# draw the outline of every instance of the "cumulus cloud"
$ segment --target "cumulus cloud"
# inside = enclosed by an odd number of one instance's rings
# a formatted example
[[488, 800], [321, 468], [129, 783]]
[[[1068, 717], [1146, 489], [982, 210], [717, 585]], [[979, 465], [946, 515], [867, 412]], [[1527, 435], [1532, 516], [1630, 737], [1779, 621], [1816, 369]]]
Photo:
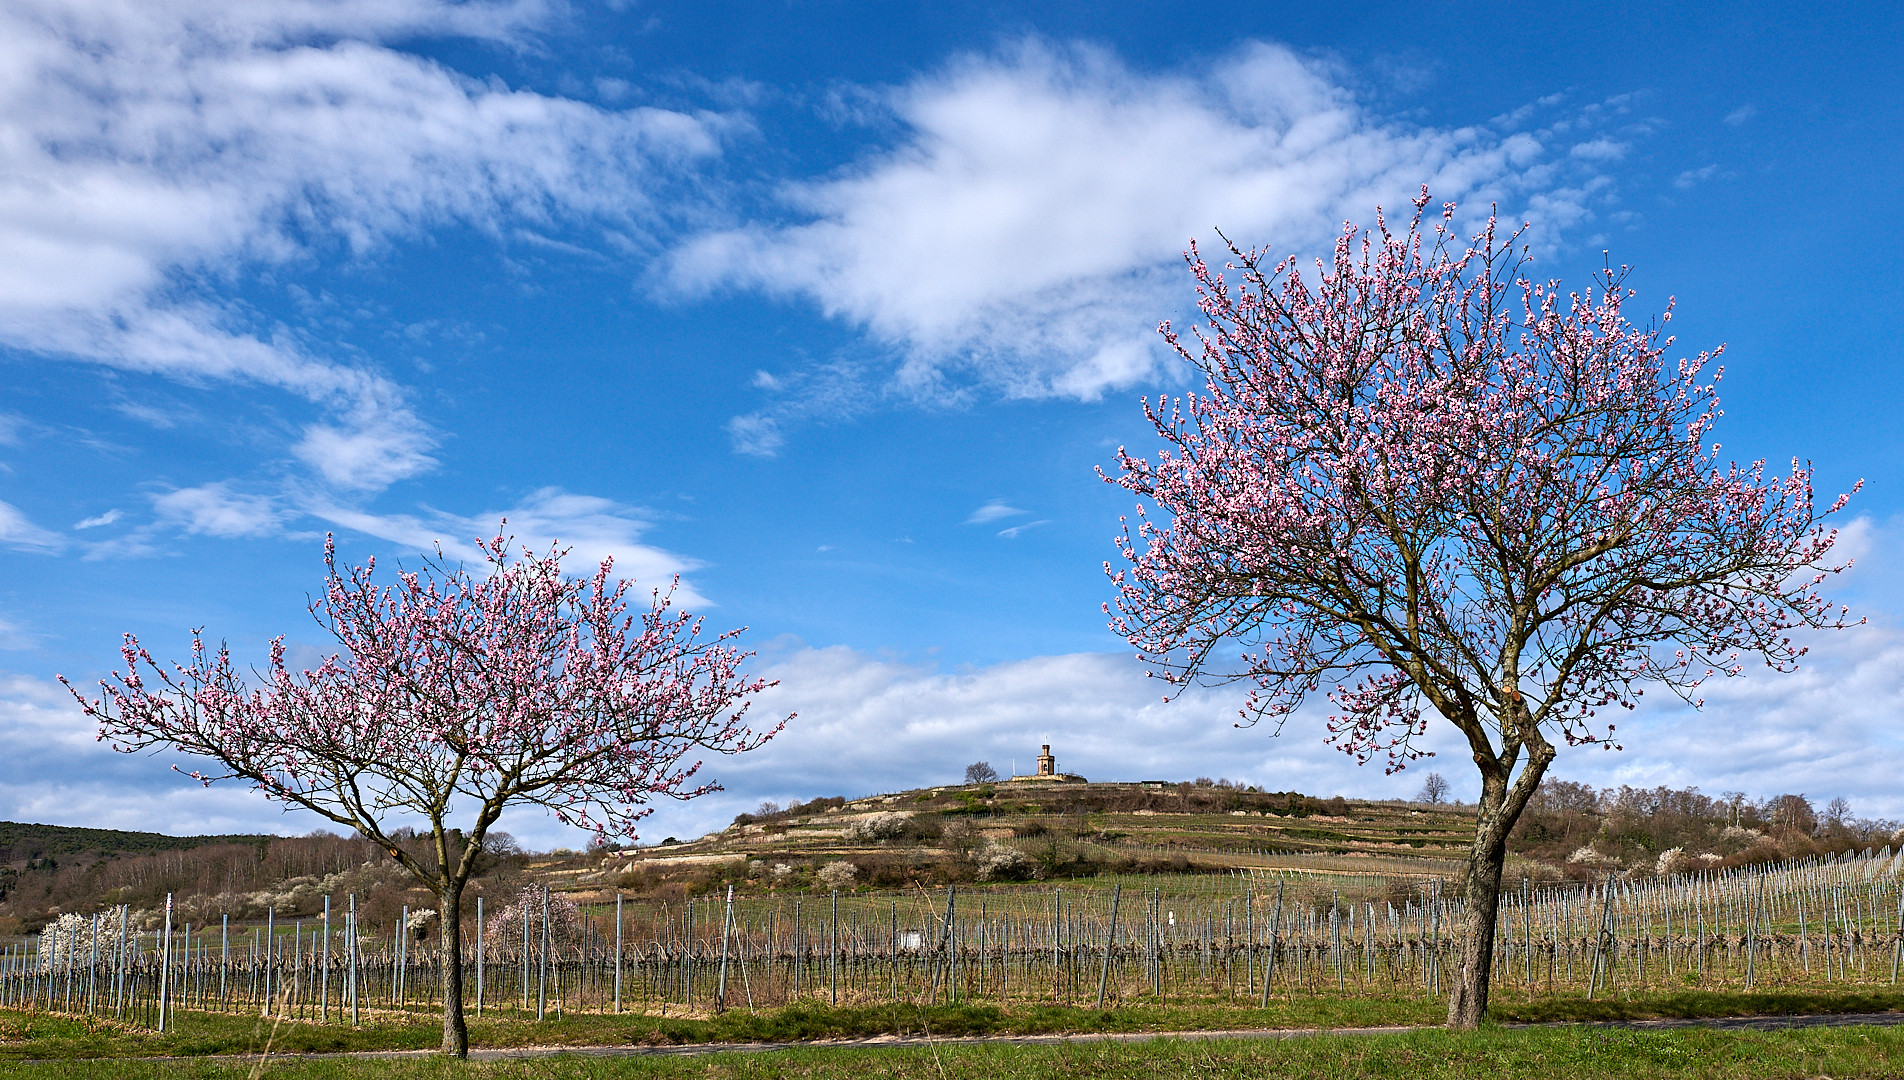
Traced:
[[0, 673], [0, 744], [7, 747], [9, 767], [0, 776], [0, 820], [187, 834], [254, 832], [304, 833], [321, 824], [313, 814], [289, 815], [240, 783], [218, 784], [208, 790], [171, 770], [176, 757], [117, 753], [95, 739], [95, 731], [68, 692], [53, 681]]
[[1574, 145], [1569, 152], [1572, 157], [1592, 161], [1617, 161], [1623, 158], [1629, 150], [1628, 144], [1609, 138], [1601, 137]]
[[[1266, 728], [1236, 728], [1241, 688], [1202, 688], [1167, 703], [1127, 655], [1093, 653], [1040, 657], [958, 672], [935, 671], [846, 649], [787, 646], [765, 668], [781, 684], [760, 699], [761, 718], [799, 712], [786, 731], [758, 752], [707, 764], [729, 790], [704, 801], [661, 808], [646, 833], [685, 836], [718, 827], [758, 802], [839, 794], [851, 797], [957, 781], [965, 765], [978, 759], [1027, 772], [1038, 745], [1050, 741], [1063, 769], [1101, 780], [1185, 779], [1223, 775], [1273, 790], [1377, 798], [1409, 798], [1430, 769], [1448, 776], [1458, 797], [1472, 802], [1477, 782], [1452, 726], [1436, 721], [1420, 746], [1440, 753], [1393, 777], [1374, 766], [1360, 767], [1322, 742], [1326, 703], [1310, 702], [1275, 736]], [[1820, 636], [1800, 673], [1782, 675], [1761, 670], [1708, 684], [1702, 711], [1670, 699], [1653, 701], [1618, 722], [1625, 751], [1563, 747], [1551, 774], [1601, 786], [1698, 786], [1710, 792], [1739, 789], [1759, 798], [1787, 792], [1848, 797], [1862, 815], [1904, 817], [1890, 766], [1904, 751], [1904, 737], [1893, 720], [1904, 708], [1904, 633], [1867, 627]]]
[[415, 37], [471, 37], [519, 45], [552, 15], [552, 4], [419, 1], [255, 4], [221, 0], [56, 2], [27, 0], [0, 9], [0, 243], [10, 255], [0, 270], [0, 344], [187, 380], [226, 380], [276, 388], [318, 406], [296, 452], [336, 485], [370, 489], [429, 467], [432, 436], [395, 382], [367, 366], [337, 361], [281, 327], [263, 327], [217, 295], [246, 266], [292, 263], [336, 247], [361, 254], [444, 222], [461, 222], [501, 233], [504, 221], [547, 222], [580, 215], [609, 219], [632, 237], [660, 213], [650, 191], [658, 176], [718, 151], [721, 118], [649, 108], [614, 110], [478, 81], [387, 43]]
[[[416, 552], [432, 552], [439, 543], [447, 556], [474, 564], [483, 558], [473, 544], [474, 538], [495, 536], [500, 520], [507, 518], [506, 533], [522, 545], [541, 553], [556, 541], [571, 550], [567, 567], [586, 567], [613, 556], [616, 575], [665, 590], [673, 577], [701, 566], [697, 561], [638, 541], [651, 522], [639, 510], [605, 499], [545, 487], [515, 506], [466, 516], [437, 511], [420, 514], [377, 514], [341, 506], [317, 505], [310, 510], [313, 515], [349, 529], [404, 545]], [[710, 607], [712, 603], [685, 581], [674, 595], [677, 603], [690, 608]]]
[[[761, 725], [797, 710], [799, 717], [760, 751], [707, 761], [705, 772], [727, 790], [686, 804], [664, 803], [642, 830], [645, 838], [699, 835], [762, 801], [866, 795], [958, 781], [966, 764], [985, 759], [1000, 771], [1030, 771], [1039, 744], [1051, 743], [1062, 769], [1100, 780], [1186, 779], [1220, 775], [1274, 790], [1374, 798], [1409, 798], [1430, 768], [1450, 778], [1456, 796], [1472, 802], [1476, 783], [1450, 727], [1434, 724], [1423, 746], [1443, 752], [1394, 777], [1354, 763], [1322, 742], [1322, 706], [1306, 708], [1276, 737], [1265, 728], [1237, 728], [1238, 688], [1201, 688], [1167, 703], [1129, 656], [1103, 653], [1044, 656], [949, 673], [838, 647], [818, 649], [781, 641], [767, 646], [757, 668], [780, 685], [761, 695], [752, 717]], [[1893, 719], [1904, 706], [1904, 635], [1869, 627], [1823, 637], [1804, 670], [1791, 676], [1759, 672], [1711, 684], [1699, 713], [1673, 702], [1653, 702], [1619, 725], [1626, 751], [1564, 747], [1552, 774], [1597, 785], [1697, 785], [1710, 792], [1738, 789], [1759, 798], [1786, 792], [1849, 799], [1861, 815], [1904, 817], [1891, 772], [1904, 744]], [[0, 777], [0, 819], [143, 828], [162, 821], [170, 832], [310, 829], [239, 785], [218, 785], [208, 793], [170, 773], [167, 760], [113, 755], [92, 742], [92, 731], [56, 684], [0, 675], [0, 742], [20, 754]], [[543, 848], [583, 839], [538, 812], [510, 814], [503, 827]]]
[[1372, 116], [1320, 65], [1276, 45], [1252, 44], [1192, 75], [1135, 73], [1102, 51], [1029, 43], [999, 55], [966, 58], [890, 92], [884, 102], [904, 136], [832, 177], [789, 185], [783, 192], [788, 220], [703, 233], [677, 247], [667, 280], [688, 291], [738, 286], [811, 301], [832, 317], [861, 326], [903, 356], [898, 385], [924, 394], [961, 372], [1013, 394], [1090, 397], [1155, 373], [1155, 321], [1184, 309], [1184, 278], [1179, 257], [1188, 240], [1220, 227], [1244, 243], [1274, 241], [1282, 251], [1316, 249], [1347, 219], [1367, 221], [1377, 202], [1399, 211], [1423, 182], [1439, 197], [1501, 203], [1513, 215], [1539, 193], [1556, 219], [1577, 220], [1595, 189], [1578, 160], [1565, 172], [1534, 134], [1411, 127]]

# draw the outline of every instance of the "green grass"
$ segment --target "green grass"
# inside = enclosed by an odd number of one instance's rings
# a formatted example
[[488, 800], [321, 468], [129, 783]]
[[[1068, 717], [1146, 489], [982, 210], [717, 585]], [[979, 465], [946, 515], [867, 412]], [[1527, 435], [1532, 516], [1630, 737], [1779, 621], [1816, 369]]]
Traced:
[[[1214, 1004], [1131, 1004], [1104, 1009], [1028, 1004], [1002, 1008], [993, 1004], [828, 1006], [813, 1001], [761, 1012], [736, 1009], [719, 1016], [577, 1015], [540, 1022], [492, 1016], [469, 1023], [474, 1047], [679, 1045], [708, 1043], [807, 1042], [892, 1035], [918, 1037], [1336, 1028], [1437, 1025], [1445, 1015], [1442, 1003], [1417, 997], [1326, 996], [1274, 999], [1266, 1010]], [[253, 1017], [191, 1012], [178, 1013], [176, 1029], [161, 1034], [108, 1020], [0, 1010], [0, 1061], [254, 1054], [269, 1044], [273, 1053], [301, 1054], [354, 1051], [434, 1049], [440, 1042], [440, 1020], [427, 1013], [381, 1014], [360, 1027], [289, 1022], [273, 1025]], [[1753, 993], [1667, 992], [1594, 1001], [1497, 992], [1489, 1017], [1496, 1022], [1527, 1023], [1904, 1011], [1904, 992], [1808, 993], [1784, 990]]]
[[1540, 1029], [1492, 1029], [1458, 1035], [1433, 1030], [1388, 1036], [1206, 1041], [1165, 1038], [1138, 1044], [932, 1046], [873, 1049], [804, 1047], [763, 1053], [729, 1053], [692, 1057], [552, 1058], [491, 1062], [341, 1059], [273, 1060], [262, 1070], [250, 1061], [135, 1061], [18, 1063], [7, 1068], [16, 1080], [91, 1080], [95, 1078], [202, 1078], [220, 1080], [263, 1075], [290, 1080], [565, 1080], [622, 1076], [688, 1080], [1007, 1080], [1084, 1077], [1109, 1080], [1193, 1077], [1200, 1080], [1273, 1076], [1301, 1080], [1352, 1077], [1440, 1080], [1635, 1078], [1639, 1080], [1896, 1077], [1904, 1070], [1904, 1030], [1847, 1028], [1769, 1032], [1637, 1031], [1569, 1027]]
[[[835, 1008], [812, 1001], [774, 1010], [731, 1010], [720, 1016], [571, 1015], [560, 1020], [470, 1019], [471, 1044], [476, 1047], [674, 1045], [720, 1042], [800, 1042], [881, 1036], [953, 1036], [1419, 1025], [1435, 1024], [1446, 1014], [1442, 1004], [1417, 998], [1385, 999], [1347, 996], [1272, 1002], [1270, 1009], [1131, 1005], [1104, 1009], [1025, 1004], [1008, 1010], [992, 1004], [844, 1006]], [[0, 1059], [173, 1056], [256, 1053], [269, 1040], [275, 1052], [306, 1053], [363, 1050], [431, 1049], [440, 1044], [439, 1018], [419, 1012], [402, 1017], [386, 1014], [360, 1027], [287, 1022], [278, 1025], [228, 1014], [180, 1012], [174, 1030], [162, 1034], [108, 1020], [0, 1010]]]

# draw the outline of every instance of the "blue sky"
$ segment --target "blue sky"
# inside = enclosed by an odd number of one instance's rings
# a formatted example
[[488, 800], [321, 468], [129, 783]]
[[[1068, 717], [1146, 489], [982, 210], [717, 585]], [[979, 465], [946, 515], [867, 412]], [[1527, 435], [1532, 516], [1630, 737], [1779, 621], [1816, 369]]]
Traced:
[[[1163, 706], [1104, 627], [1102, 562], [1127, 501], [1093, 476], [1120, 444], [1149, 445], [1136, 400], [1186, 385], [1153, 330], [1190, 306], [1181, 250], [1213, 232], [1302, 252], [1429, 182], [1438, 196], [1531, 222], [1537, 273], [1578, 282], [1607, 258], [1630, 265], [1646, 311], [1677, 297], [1676, 332], [1687, 351], [1727, 343], [1720, 438], [1739, 458], [1813, 458], [1832, 493], [1864, 477], [1850, 540], [1862, 560], [1842, 589], [1874, 625], [1821, 642], [1804, 674], [1717, 687], [1704, 714], [1645, 709], [1624, 754], [1570, 754], [1556, 770], [1582, 779], [1849, 797], [1858, 813], [1904, 817], [1887, 770], [1904, 695], [1898, 578], [1900, 141], [1899, 25], [1880, 9], [1650, 7], [1641, 11], [1420, 4], [1230, 10], [1201, 5], [982, 5], [526, 3], [6, 3], [0, 17], [0, 818], [177, 830], [309, 827], [242, 791], [182, 786], [162, 761], [103, 753], [51, 677], [97, 678], [126, 630], [171, 653], [200, 625], [254, 657], [274, 632], [316, 646], [304, 608], [326, 529], [353, 555], [397, 556], [482, 533], [506, 513], [520, 536], [612, 553], [640, 581], [683, 573], [688, 595], [719, 624], [744, 625], [779, 687], [760, 706], [802, 715], [767, 751], [717, 766], [731, 793], [659, 812], [648, 833], [694, 833], [764, 799], [864, 793], [950, 779], [975, 758], [1024, 765], [1049, 738], [1065, 767], [1104, 779], [1223, 775], [1324, 794], [1411, 795], [1419, 774], [1391, 779], [1324, 749], [1312, 715], [1278, 737], [1230, 728], [1236, 693], [1217, 689]], [[509, 823], [538, 843], [574, 842], [544, 818]]]

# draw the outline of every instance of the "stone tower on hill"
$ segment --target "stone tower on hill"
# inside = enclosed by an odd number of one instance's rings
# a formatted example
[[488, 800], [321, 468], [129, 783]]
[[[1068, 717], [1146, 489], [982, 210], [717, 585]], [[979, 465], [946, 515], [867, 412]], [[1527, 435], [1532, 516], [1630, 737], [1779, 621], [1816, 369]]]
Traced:
[[1011, 781], [1018, 783], [1032, 782], [1081, 783], [1089, 782], [1083, 776], [1058, 772], [1056, 768], [1056, 759], [1051, 753], [1050, 744], [1042, 744], [1040, 755], [1036, 758], [1037, 770], [1033, 775], [1012, 776]]

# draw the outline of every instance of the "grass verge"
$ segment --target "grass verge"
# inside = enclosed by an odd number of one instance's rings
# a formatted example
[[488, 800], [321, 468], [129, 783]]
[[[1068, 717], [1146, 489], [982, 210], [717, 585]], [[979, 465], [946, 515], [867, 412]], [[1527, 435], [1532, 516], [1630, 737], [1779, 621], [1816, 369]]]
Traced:
[[[1211, 1004], [1161, 1006], [1136, 1004], [1106, 1009], [1024, 1004], [1005, 1008], [990, 1004], [841, 1006], [805, 1002], [772, 1011], [731, 1010], [720, 1016], [574, 1015], [541, 1023], [495, 1016], [470, 1021], [471, 1046], [480, 1048], [616, 1046], [770, 1042], [795, 1043], [888, 1036], [965, 1036], [1335, 1028], [1437, 1025], [1445, 1014], [1441, 1003], [1416, 997], [1296, 996], [1260, 1009]], [[434, 1049], [440, 1041], [440, 1023], [434, 1015], [382, 1013], [360, 1027], [270, 1021], [218, 1013], [180, 1012], [175, 1030], [159, 1033], [105, 1019], [0, 1010], [0, 1061], [254, 1054], [263, 1050], [290, 1055], [354, 1051]], [[1718, 993], [1683, 991], [1594, 1001], [1497, 994], [1489, 1017], [1496, 1022], [1537, 1023], [1904, 1011], [1904, 992], [1813, 993], [1792, 992]]]
[[1563, 1027], [1534, 1029], [1490, 1029], [1460, 1035], [1434, 1030], [1392, 1036], [1196, 1041], [1166, 1038], [1139, 1044], [916, 1046], [876, 1049], [800, 1047], [761, 1053], [726, 1053], [695, 1057], [608, 1058], [572, 1056], [499, 1062], [448, 1062], [436, 1059], [277, 1059], [263, 1070], [243, 1060], [149, 1061], [63, 1061], [12, 1064], [6, 1073], [17, 1080], [93, 1080], [97, 1078], [234, 1080], [262, 1075], [291, 1080], [579, 1080], [586, 1078], [633, 1077], [685, 1080], [1018, 1080], [1087, 1077], [1109, 1080], [1195, 1077], [1201, 1080], [1272, 1076], [1301, 1080], [1357, 1077], [1426, 1080], [1490, 1080], [1536, 1076], [1549, 1080], [1619, 1077], [1641, 1080], [1785, 1080], [1803, 1077], [1861, 1078], [1898, 1076], [1904, 1059], [1904, 1031], [1893, 1028], [1803, 1029], [1769, 1032], [1687, 1029], [1656, 1031]]

